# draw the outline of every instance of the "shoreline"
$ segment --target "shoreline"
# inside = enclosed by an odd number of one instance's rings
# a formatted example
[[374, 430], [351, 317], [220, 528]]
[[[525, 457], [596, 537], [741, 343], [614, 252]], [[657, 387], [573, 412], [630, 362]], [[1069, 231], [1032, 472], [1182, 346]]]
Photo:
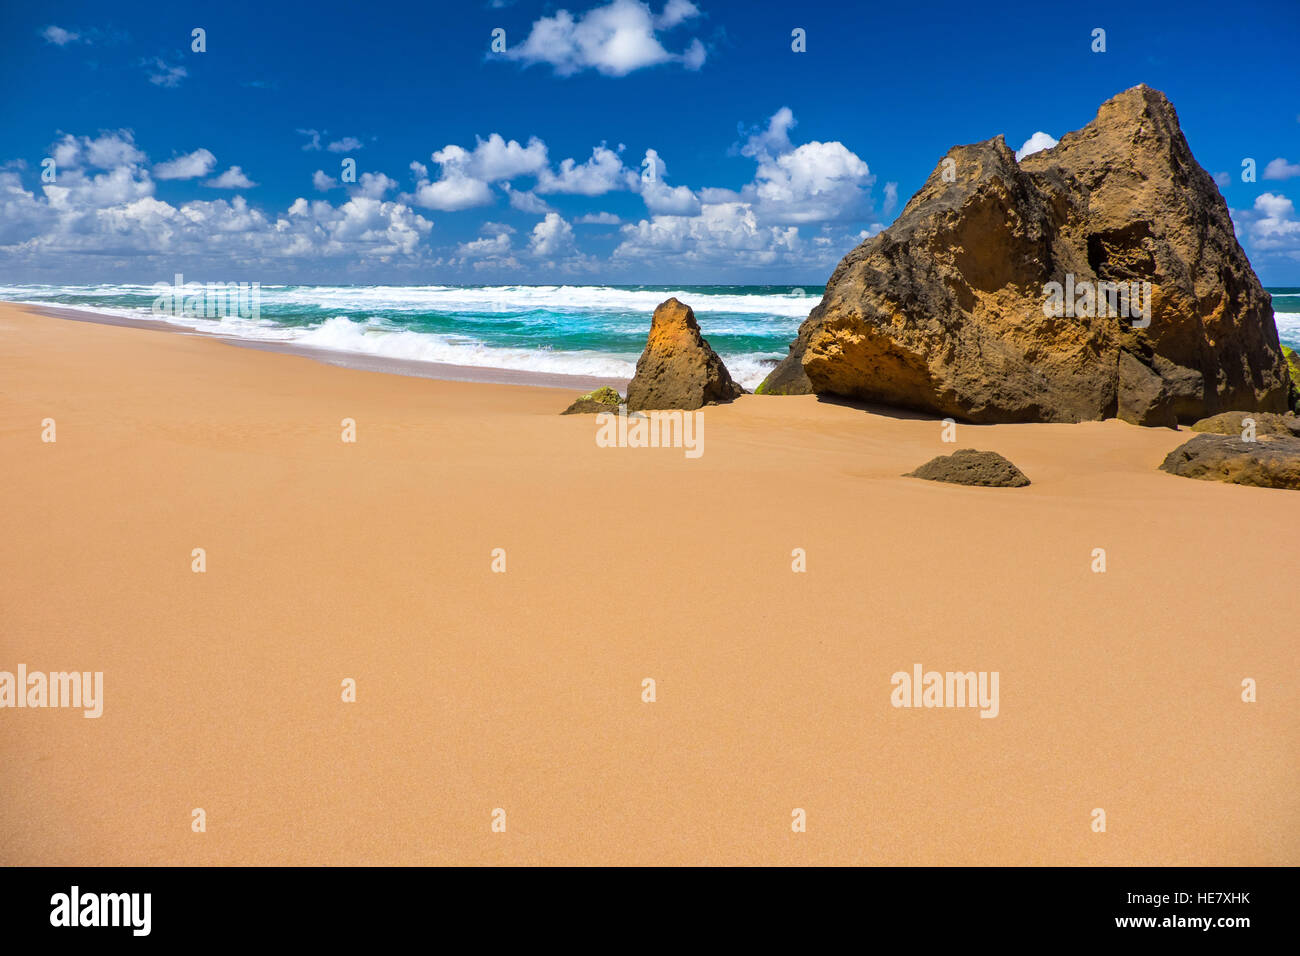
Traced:
[[51, 317], [88, 323], [192, 335], [213, 339], [233, 346], [306, 357], [322, 363], [350, 369], [445, 381], [500, 385], [528, 386], [568, 390], [582, 394], [603, 386], [610, 386], [622, 393], [626, 391], [627, 379], [528, 371], [482, 366], [470, 366], [368, 355], [274, 341], [260, 341], [180, 326], [157, 319], [136, 319], [88, 310], [22, 303], [0, 300], [0, 304]]

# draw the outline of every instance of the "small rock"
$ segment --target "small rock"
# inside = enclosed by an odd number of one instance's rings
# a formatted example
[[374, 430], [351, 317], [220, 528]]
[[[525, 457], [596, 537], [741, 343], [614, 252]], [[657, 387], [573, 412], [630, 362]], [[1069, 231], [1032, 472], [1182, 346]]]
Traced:
[[1239, 437], [1215, 434], [1201, 434], [1174, 449], [1159, 467], [1163, 471], [1184, 477], [1264, 487], [1300, 490], [1300, 437], [1264, 437], [1252, 442], [1244, 441]]
[[577, 398], [561, 415], [600, 413], [617, 413], [619, 407], [625, 400], [610, 386], [604, 386]]
[[972, 449], [961, 449], [948, 456], [938, 456], [905, 476], [968, 485], [998, 487], [1020, 487], [1029, 485], [1030, 481], [1012, 462], [995, 452]]

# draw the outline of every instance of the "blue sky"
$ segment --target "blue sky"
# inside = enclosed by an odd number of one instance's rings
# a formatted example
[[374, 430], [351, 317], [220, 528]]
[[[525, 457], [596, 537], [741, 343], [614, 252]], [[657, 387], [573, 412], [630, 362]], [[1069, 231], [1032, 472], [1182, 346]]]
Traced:
[[[1141, 81], [1163, 90], [1176, 106], [1194, 154], [1219, 181], [1253, 264], [1266, 285], [1300, 285], [1300, 3], [1045, 4], [1040, 2], [872, 4], [697, 0], [391, 2], [291, 4], [224, 2], [6, 4], [0, 23], [0, 281], [160, 281], [181, 270], [190, 278], [227, 281], [635, 283], [741, 282], [821, 284], [849, 248], [889, 223], [951, 145], [1003, 135], [1014, 150], [1040, 131], [1055, 138], [1090, 121], [1101, 101]], [[1106, 30], [1106, 53], [1091, 51], [1093, 29]], [[1242, 160], [1256, 160], [1257, 181], [1242, 182]], [[794, 29], [806, 32], [806, 53], [791, 50]], [[192, 50], [194, 28], [205, 30], [206, 52]], [[55, 182], [42, 182], [42, 161], [53, 158]], [[490, 50], [495, 29], [504, 30], [505, 53]], [[355, 160], [357, 183], [342, 182], [347, 159]]]

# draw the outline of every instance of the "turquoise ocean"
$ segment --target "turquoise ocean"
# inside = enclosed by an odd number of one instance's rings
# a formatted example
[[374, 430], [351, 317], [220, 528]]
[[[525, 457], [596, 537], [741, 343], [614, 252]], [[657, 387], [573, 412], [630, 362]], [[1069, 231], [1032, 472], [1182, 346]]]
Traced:
[[[653, 308], [672, 294], [692, 306], [705, 336], [739, 382], [751, 390], [786, 353], [799, 325], [823, 294], [822, 286], [637, 285], [509, 286], [391, 286], [261, 285], [259, 317], [196, 318], [153, 314], [157, 293], [153, 285], [0, 285], [0, 300], [82, 310], [138, 319], [162, 319], [188, 328], [239, 337], [383, 357], [525, 371], [630, 378], [644, 344]], [[1280, 337], [1284, 343], [1300, 350], [1300, 287], [1270, 288]]]

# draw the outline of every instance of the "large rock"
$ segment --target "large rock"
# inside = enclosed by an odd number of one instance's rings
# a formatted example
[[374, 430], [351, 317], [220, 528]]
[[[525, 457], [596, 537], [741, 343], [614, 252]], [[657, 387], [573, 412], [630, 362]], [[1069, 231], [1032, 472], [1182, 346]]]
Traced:
[[734, 382], [721, 360], [702, 336], [691, 308], [673, 297], [656, 307], [646, 347], [637, 363], [635, 376], [628, 386], [627, 403], [629, 410], [697, 409], [705, 405], [729, 402], [744, 393], [743, 388]]
[[948, 456], [938, 456], [904, 476], [967, 485], [994, 487], [1022, 487], [1030, 484], [1029, 479], [1010, 461], [996, 452], [971, 449], [961, 449]]
[[[1211, 177], [1194, 160], [1170, 102], [1158, 91], [1139, 85], [1104, 103], [1092, 123], [1018, 163], [1002, 138], [952, 149], [890, 227], [853, 250], [841, 261], [786, 357], [758, 390], [771, 393], [816, 392], [911, 408], [975, 422], [1076, 421], [1117, 417], [1148, 426], [1190, 422], [1226, 410], [1285, 411], [1290, 386], [1270, 302], [1235, 238], [1227, 207]], [[1048, 282], [1076, 291], [1100, 283], [1150, 283], [1150, 325], [1115, 316], [1045, 316]]]
[[1265, 412], [1234, 411], [1222, 413], [1199, 421], [1191, 425], [1191, 430], [1197, 432], [1241, 436], [1246, 430], [1245, 419], [1252, 419], [1256, 436], [1269, 435], [1288, 437], [1300, 437], [1300, 418], [1290, 413], [1283, 415]]
[[1231, 436], [1212, 434], [1200, 434], [1171, 451], [1159, 469], [1180, 476], [1204, 480], [1213, 480], [1254, 486], [1300, 490], [1300, 438], [1265, 437], [1252, 442]]

